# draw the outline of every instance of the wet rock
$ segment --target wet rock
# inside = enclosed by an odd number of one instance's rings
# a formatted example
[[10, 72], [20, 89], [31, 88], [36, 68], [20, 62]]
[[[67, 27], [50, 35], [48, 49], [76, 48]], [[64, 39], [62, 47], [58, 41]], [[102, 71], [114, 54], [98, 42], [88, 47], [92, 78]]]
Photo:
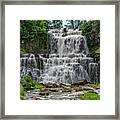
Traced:
[[62, 92], [71, 92], [71, 89], [63, 89]]
[[100, 89], [100, 87], [98, 85], [95, 89], [98, 90], [96, 89]]
[[[53, 89], [53, 88], [44, 89], [44, 92], [39, 92], [39, 93], [38, 95], [34, 94], [36, 93], [32, 94], [32, 90], [30, 94], [26, 94], [28, 95], [23, 99], [30, 100], [80, 100], [80, 96], [79, 98], [80, 95], [86, 93], [86, 92], [90, 92], [94, 93], [93, 92], [97, 94], [100, 94], [100, 90], [98, 90], [100, 89], [96, 90], [95, 89], [91, 87], [81, 86], [83, 87], [83, 91], [79, 91], [75, 89], [77, 89], [80, 87], [76, 87], [72, 88], [72, 90], [70, 93], [67, 89], [61, 88], [57, 89], [60, 90], [56, 92], [54, 90], [58, 90], [55, 88]], [[49, 89], [53, 90], [54, 91], [51, 91], [51, 94]], [[61, 93], [60, 91], [61, 89], [62, 91]], [[63, 92], [64, 91], [66, 92]]]
[[49, 90], [52, 92], [58, 92], [60, 90], [57, 88], [50, 88]]
[[80, 87], [76, 87], [74, 88], [75, 92], [76, 92], [80, 91]]
[[75, 56], [75, 54], [70, 54], [69, 56], [70, 58], [74, 58]]
[[45, 85], [47, 89], [48, 88], [57, 88], [59, 86], [56, 84], [49, 83]]
[[44, 96], [49, 95], [49, 92], [47, 91], [43, 92], [39, 92], [39, 96], [40, 95]]
[[74, 86], [77, 85], [75, 86], [79, 85], [83, 85], [87, 84], [87, 80], [80, 80], [75, 83], [71, 85]]

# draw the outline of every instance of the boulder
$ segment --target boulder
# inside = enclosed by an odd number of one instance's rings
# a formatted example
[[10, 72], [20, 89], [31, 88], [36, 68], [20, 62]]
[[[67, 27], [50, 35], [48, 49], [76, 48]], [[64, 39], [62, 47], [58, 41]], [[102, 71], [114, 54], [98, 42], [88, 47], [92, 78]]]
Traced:
[[50, 88], [49, 90], [52, 92], [58, 92], [60, 90], [57, 88]]
[[43, 91], [45, 92], [39, 92], [39, 95], [44, 96], [49, 95], [49, 92], [47, 91]]
[[87, 80], [78, 80], [77, 82], [72, 84], [72, 86], [77, 85], [83, 85], [87, 84]]
[[56, 84], [49, 83], [45, 85], [47, 89], [48, 88], [57, 88], [59, 86]]

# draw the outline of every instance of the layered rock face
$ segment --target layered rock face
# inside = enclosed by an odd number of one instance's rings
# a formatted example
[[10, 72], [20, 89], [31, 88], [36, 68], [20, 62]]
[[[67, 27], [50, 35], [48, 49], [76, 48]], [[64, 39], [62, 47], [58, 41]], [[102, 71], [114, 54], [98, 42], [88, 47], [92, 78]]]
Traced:
[[94, 63], [94, 59], [91, 57], [87, 57], [88, 53], [89, 55], [89, 50], [87, 44], [86, 38], [83, 36], [82, 36], [80, 31], [71, 31], [64, 33], [62, 31], [58, 30], [51, 30], [48, 32], [49, 50], [49, 55], [46, 56], [41, 54], [36, 55], [32, 54], [27, 54], [21, 57], [21, 77], [26, 73], [31, 75], [34, 81], [35, 80], [41, 83], [50, 83], [61, 84], [59, 83], [66, 84], [73, 84], [81, 80], [85, 80], [89, 82], [99, 82], [99, 67], [97, 63]]

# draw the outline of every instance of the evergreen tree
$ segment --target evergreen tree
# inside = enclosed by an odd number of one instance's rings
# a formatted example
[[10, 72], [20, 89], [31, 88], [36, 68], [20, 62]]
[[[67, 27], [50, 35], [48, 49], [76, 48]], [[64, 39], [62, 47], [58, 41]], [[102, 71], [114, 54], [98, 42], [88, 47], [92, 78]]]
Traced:
[[50, 21], [49, 19], [49, 28], [52, 29], [59, 29], [63, 27], [63, 21], [61, 20], [52, 20]]

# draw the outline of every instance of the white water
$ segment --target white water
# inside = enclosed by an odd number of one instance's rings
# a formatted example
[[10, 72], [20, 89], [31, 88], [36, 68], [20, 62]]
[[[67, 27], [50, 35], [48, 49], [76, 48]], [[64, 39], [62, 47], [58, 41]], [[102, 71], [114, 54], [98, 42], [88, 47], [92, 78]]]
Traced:
[[[22, 58], [21, 56], [21, 77], [25, 74], [31, 74], [31, 75], [33, 78], [35, 80], [42, 83], [52, 83], [61, 84], [59, 83], [66, 84], [70, 84], [75, 83], [79, 80], [85, 80], [94, 82], [98, 82], [98, 65], [97, 63], [93, 63], [93, 58], [89, 57], [86, 57], [89, 53], [86, 40], [84, 36], [82, 36], [80, 31], [76, 31], [68, 32], [66, 36], [63, 37], [63, 35], [62, 31], [58, 30], [52, 30], [48, 32], [49, 36], [50, 52], [49, 57], [47, 58], [43, 57], [43, 55], [39, 54], [37, 58], [36, 58], [34, 54], [26, 55], [25, 54]], [[43, 68], [41, 69], [40, 70], [41, 66], [39, 65], [38, 64], [37, 60], [43, 62]]]

